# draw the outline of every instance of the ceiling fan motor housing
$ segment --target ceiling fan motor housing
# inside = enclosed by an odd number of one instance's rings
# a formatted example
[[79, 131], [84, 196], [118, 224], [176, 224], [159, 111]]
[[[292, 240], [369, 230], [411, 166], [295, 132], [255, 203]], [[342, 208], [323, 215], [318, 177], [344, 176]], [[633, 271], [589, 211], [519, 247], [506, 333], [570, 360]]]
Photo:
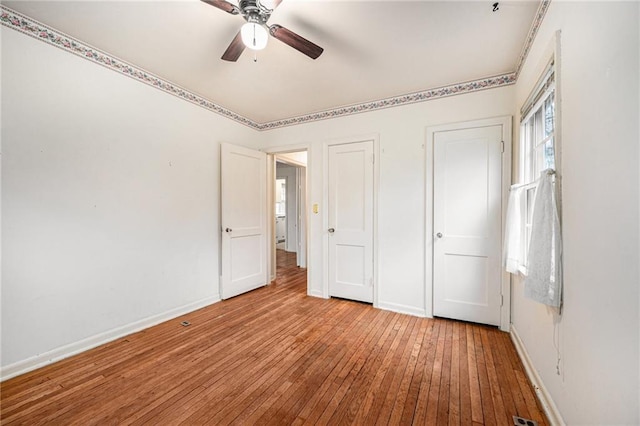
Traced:
[[233, 15], [241, 14], [247, 23], [243, 26], [222, 56], [223, 60], [234, 62], [238, 59], [246, 46], [256, 51], [264, 48], [269, 35], [304, 54], [312, 59], [316, 59], [323, 53], [323, 48], [286, 28], [276, 24], [268, 26], [267, 22], [273, 11], [283, 0], [272, 0], [272, 9], [265, 7], [260, 0], [239, 0], [238, 6], [225, 0], [201, 0], [206, 3]]
[[258, 0], [240, 0], [239, 6], [241, 13], [247, 22], [256, 24], [265, 25], [271, 14], [272, 10], [266, 8], [260, 4]]

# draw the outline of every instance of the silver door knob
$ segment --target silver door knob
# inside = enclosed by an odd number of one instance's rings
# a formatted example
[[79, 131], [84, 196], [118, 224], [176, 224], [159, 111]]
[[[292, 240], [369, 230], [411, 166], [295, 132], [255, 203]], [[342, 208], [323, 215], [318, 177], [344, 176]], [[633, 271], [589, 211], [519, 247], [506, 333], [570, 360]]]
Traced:
[[226, 227], [225, 232], [229, 233], [233, 231], [232, 230], [231, 228], [227, 228]]
[[437, 239], [438, 238], [442, 238], [443, 236], [443, 234], [439, 232], [436, 234]]
[[329, 228], [328, 231], [330, 233], [334, 233], [335, 231], [335, 229], [333, 228]]

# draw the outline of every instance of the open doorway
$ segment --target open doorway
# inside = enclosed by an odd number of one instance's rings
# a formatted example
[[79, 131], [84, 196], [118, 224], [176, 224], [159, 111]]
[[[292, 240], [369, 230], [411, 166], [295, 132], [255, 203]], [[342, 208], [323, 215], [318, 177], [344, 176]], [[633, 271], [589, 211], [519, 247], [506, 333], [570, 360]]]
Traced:
[[276, 275], [277, 269], [284, 265], [306, 268], [307, 258], [307, 228], [306, 224], [307, 210], [306, 190], [307, 154], [305, 150], [296, 152], [282, 153], [275, 154], [273, 193], [272, 255], [271, 264], [273, 265], [272, 272]]
[[288, 211], [287, 207], [287, 190], [289, 185], [287, 185], [288, 176], [282, 176], [283, 168], [283, 163], [277, 162], [277, 174], [275, 190], [275, 237], [276, 249], [278, 250], [293, 251], [291, 250], [287, 250], [287, 244], [291, 245], [292, 243], [291, 238], [287, 238], [288, 233], [287, 222]]

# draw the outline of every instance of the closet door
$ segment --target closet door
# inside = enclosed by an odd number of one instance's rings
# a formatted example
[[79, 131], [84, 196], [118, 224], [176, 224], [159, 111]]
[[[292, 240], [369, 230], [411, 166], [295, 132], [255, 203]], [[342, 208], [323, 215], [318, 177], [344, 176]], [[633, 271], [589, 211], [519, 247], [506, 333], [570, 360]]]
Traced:
[[444, 317], [500, 326], [501, 294], [501, 229], [502, 125], [492, 126], [450, 131], [436, 132], [434, 136], [434, 187], [433, 204], [434, 208], [433, 239], [434, 294], [433, 315]]
[[373, 236], [374, 182], [373, 154], [374, 145], [373, 140], [329, 146], [328, 173], [329, 218], [328, 223], [329, 295], [371, 303], [373, 302]]

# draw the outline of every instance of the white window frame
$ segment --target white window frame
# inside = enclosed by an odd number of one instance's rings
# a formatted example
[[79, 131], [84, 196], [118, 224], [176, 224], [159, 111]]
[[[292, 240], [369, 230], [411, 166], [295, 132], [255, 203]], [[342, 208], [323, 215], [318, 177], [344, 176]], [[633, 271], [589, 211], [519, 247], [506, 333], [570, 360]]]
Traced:
[[[557, 170], [559, 166], [559, 100], [557, 95], [558, 81], [557, 65], [554, 57], [546, 67], [541, 77], [521, 110], [519, 150], [519, 186], [523, 192], [521, 199], [522, 225], [521, 232], [522, 250], [520, 258], [522, 262], [518, 269], [523, 275], [527, 274], [528, 249], [531, 233], [531, 220], [536, 184], [541, 171], [550, 168]], [[546, 107], [550, 101], [553, 105], [551, 132], [545, 133], [546, 119], [545, 115]], [[549, 141], [553, 150], [553, 164], [548, 164], [544, 151]]]

